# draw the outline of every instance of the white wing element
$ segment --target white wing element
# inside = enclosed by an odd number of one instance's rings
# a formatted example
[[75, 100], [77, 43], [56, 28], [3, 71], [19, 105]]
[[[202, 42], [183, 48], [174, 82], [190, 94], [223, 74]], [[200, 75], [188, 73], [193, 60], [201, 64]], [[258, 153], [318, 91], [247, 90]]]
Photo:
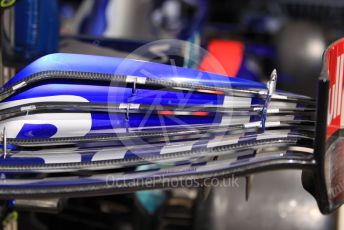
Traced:
[[[15, 138], [18, 134], [25, 124], [47, 124], [55, 126], [57, 128], [57, 132], [51, 137], [81, 136], [84, 136], [90, 132], [92, 125], [92, 118], [90, 113], [44, 113], [40, 114], [37, 114], [21, 116], [4, 120], [0, 122], [0, 130], [6, 127], [7, 138]], [[43, 102], [90, 102], [84, 98], [79, 96], [67, 95], [60, 95], [58, 96], [39, 97], [35, 98], [25, 99], [8, 102], [4, 102], [0, 104], [0, 110], [11, 107], [30, 103]]]

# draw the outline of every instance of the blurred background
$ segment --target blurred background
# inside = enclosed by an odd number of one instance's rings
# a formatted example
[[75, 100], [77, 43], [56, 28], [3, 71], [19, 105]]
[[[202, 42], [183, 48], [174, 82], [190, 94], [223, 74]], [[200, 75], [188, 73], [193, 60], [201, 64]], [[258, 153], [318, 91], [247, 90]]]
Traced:
[[[337, 0], [245, 0], [237, 1], [215, 0], [16, 0], [1, 0], [1, 61], [1, 85], [19, 70], [41, 56], [56, 52], [79, 53], [121, 57], [127, 57], [169, 64], [172, 55], [175, 65], [213, 72], [229, 76], [262, 82], [266, 82], [272, 69], [276, 68], [278, 72], [278, 89], [316, 97], [318, 77], [321, 69], [323, 52], [329, 44], [344, 35], [344, 2]], [[301, 183], [301, 173], [296, 171], [281, 171], [255, 175], [249, 200], [245, 201], [245, 184], [242, 179], [238, 188], [222, 186], [210, 188], [197, 188], [149, 191], [105, 197], [66, 199], [57, 201], [63, 208], [59, 209], [55, 208], [39, 210], [28, 209], [24, 204], [19, 214], [19, 227], [24, 230], [26, 225], [33, 229], [67, 229], [72, 228], [95, 229], [280, 229], [339, 229], [342, 221], [340, 212], [327, 216], [321, 215], [313, 198], [303, 190]], [[215, 69], [211, 61], [214, 57], [222, 66]], [[185, 41], [176, 43], [174, 39]]]

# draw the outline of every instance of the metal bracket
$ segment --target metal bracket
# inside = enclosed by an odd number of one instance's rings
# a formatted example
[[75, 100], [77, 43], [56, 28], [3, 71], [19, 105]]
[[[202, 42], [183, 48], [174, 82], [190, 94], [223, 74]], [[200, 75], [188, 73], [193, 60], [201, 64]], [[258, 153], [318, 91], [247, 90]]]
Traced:
[[129, 112], [130, 108], [130, 104], [126, 104], [126, 108], [125, 119], [127, 121], [129, 121], [129, 117], [130, 111]]
[[250, 176], [246, 176], [245, 179], [245, 200], [248, 201], [249, 199], [252, 188], [253, 179], [253, 175], [248, 175]]
[[137, 78], [135, 78], [135, 80], [133, 82], [132, 95], [135, 96], [136, 94], [136, 88]]
[[267, 92], [264, 106], [263, 107], [261, 113], [261, 131], [264, 132], [265, 130], [265, 125], [267, 117], [267, 113], [272, 96], [275, 92], [276, 91], [277, 77], [277, 72], [275, 68], [271, 73], [270, 75], [270, 79], [267, 83]]
[[3, 151], [4, 159], [6, 159], [7, 153], [7, 140], [6, 127], [4, 127], [3, 130], [2, 134], [3, 142]]

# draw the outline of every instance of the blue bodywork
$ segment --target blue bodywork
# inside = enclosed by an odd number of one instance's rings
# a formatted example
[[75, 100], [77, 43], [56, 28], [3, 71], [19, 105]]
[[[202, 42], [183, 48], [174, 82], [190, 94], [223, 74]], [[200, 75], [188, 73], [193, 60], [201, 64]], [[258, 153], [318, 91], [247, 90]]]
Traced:
[[[58, 53], [42, 57], [25, 68], [5, 84], [4, 88], [10, 87], [28, 77], [46, 71], [65, 71], [86, 72], [94, 75], [98, 73], [141, 77], [164, 80], [230, 88], [257, 89], [265, 89], [264, 84], [236, 78], [230, 78], [196, 70], [136, 60], [107, 57], [98, 56]], [[84, 102], [118, 104], [125, 103], [145, 105], [174, 106], [179, 107], [197, 105], [207, 106], [223, 104], [225, 96], [221, 95], [166, 89], [154, 89], [137, 87], [134, 95], [130, 86], [119, 85], [114, 82], [108, 83], [93, 81], [60, 79], [40, 82], [17, 92], [3, 101], [9, 103], [23, 100], [27, 103], [36, 98], [49, 102], [46, 98], [71, 96], [79, 98]], [[211, 124], [220, 122], [222, 117], [215, 114], [197, 117], [191, 116], [162, 116], [155, 114], [147, 115], [142, 113], [130, 114], [130, 120], [126, 119], [125, 114], [121, 113], [91, 112], [91, 120], [84, 123], [91, 122], [90, 132], [81, 135], [90, 135], [94, 131], [153, 126], [163, 126], [187, 124]], [[47, 114], [47, 121], [42, 120], [41, 124], [25, 122], [16, 138], [47, 138], [52, 137], [59, 131], [55, 124], [48, 123], [49, 114]], [[25, 116], [17, 119], [28, 119]], [[71, 135], [66, 132], [66, 136]]]

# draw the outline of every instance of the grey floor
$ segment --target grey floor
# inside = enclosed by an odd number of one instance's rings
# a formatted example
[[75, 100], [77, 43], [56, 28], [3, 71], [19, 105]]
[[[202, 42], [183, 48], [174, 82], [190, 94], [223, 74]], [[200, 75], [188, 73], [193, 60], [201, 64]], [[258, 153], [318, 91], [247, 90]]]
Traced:
[[245, 179], [239, 179], [239, 187], [219, 187], [213, 188], [207, 199], [200, 205], [198, 213], [203, 213], [198, 216], [196, 225], [197, 229], [212, 229], [216, 230], [233, 229], [242, 229], [269, 230], [300, 229], [304, 230], [311, 229], [313, 230], [336, 229], [336, 214], [324, 216], [319, 211], [316, 202], [313, 197], [304, 190], [301, 184], [301, 171], [291, 170], [288, 171], [276, 171], [255, 175], [249, 201], [245, 201]]

